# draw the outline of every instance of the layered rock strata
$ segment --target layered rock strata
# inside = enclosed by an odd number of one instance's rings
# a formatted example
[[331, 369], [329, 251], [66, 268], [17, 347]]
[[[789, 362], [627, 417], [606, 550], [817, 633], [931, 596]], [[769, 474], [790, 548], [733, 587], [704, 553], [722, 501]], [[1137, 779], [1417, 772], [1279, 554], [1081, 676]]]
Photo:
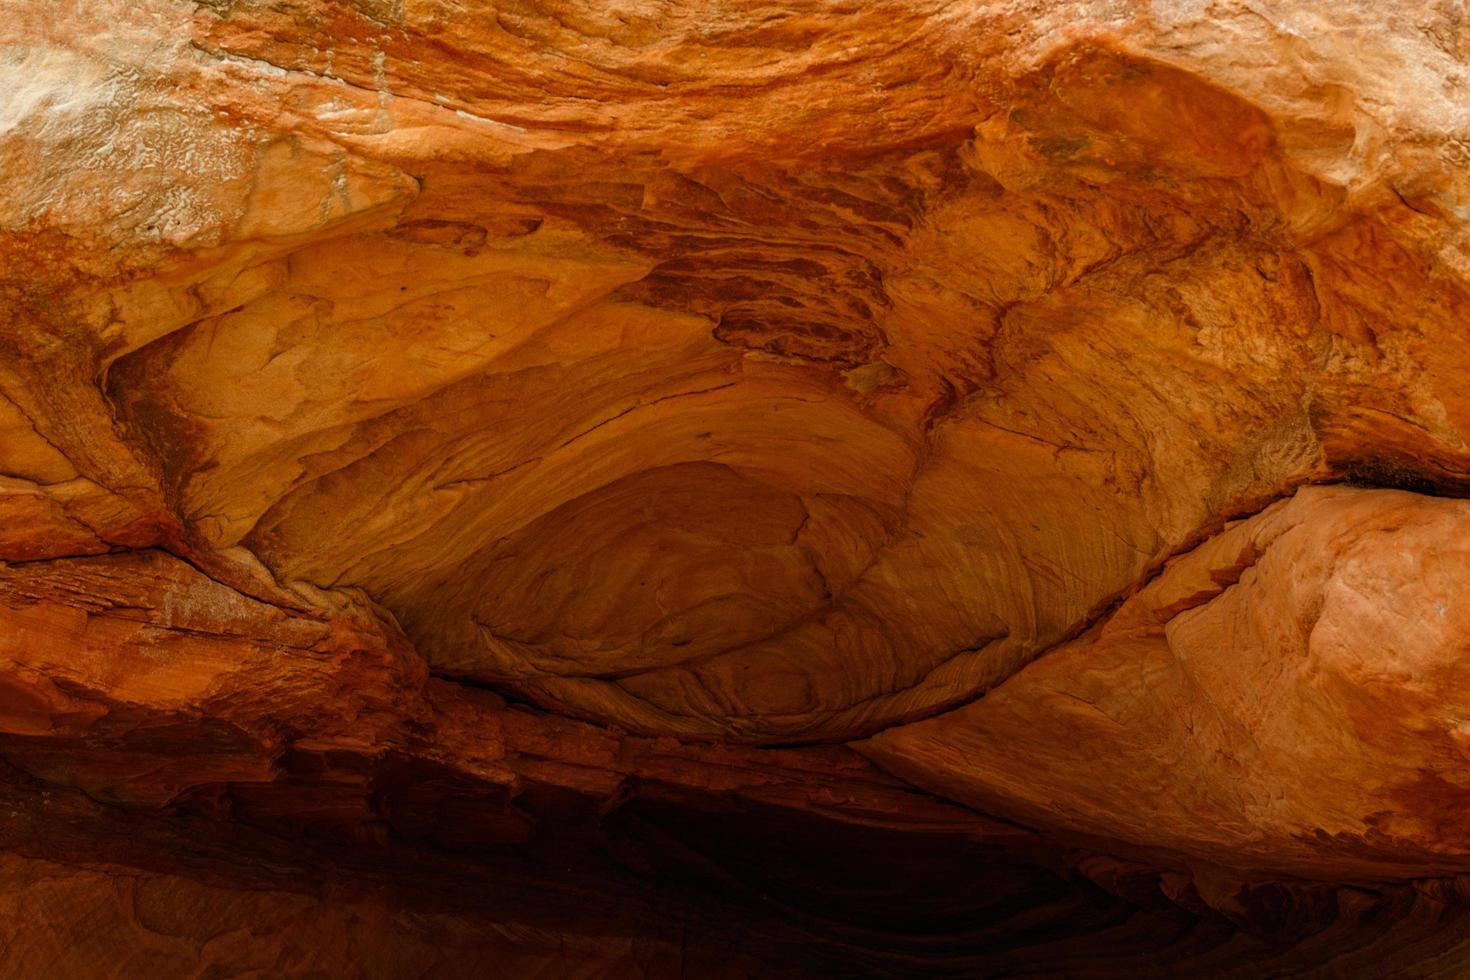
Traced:
[[11, 1], [0, 25], [0, 898], [16, 975], [259, 973], [358, 975], [765, 975], [845, 973], [1292, 975], [1370, 967], [1460, 976], [1466, 792], [1467, 491], [1470, 31], [1454, 3], [731, 2], [722, 4], [329, 0]]

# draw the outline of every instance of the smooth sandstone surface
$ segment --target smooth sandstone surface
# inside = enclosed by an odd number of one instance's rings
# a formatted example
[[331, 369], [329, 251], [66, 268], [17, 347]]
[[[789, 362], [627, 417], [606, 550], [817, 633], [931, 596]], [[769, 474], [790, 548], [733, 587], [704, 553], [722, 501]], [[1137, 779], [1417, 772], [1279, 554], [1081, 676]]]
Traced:
[[[0, 905], [55, 904], [3, 935], [23, 976], [135, 971], [480, 975], [498, 956], [511, 975], [1043, 974], [1303, 975], [1376, 963], [1417, 976], [1462, 976], [1470, 743], [1462, 653], [1470, 639], [1470, 388], [1470, 25], [1454, 2], [771, 2], [351, 0], [7, 0], [0, 18], [0, 748]], [[151, 926], [159, 893], [218, 910], [217, 931]], [[79, 917], [141, 958], [69, 958]]]
[[1470, 857], [1466, 823], [1466, 610], [1463, 583], [1470, 579], [1470, 504], [1391, 491], [1307, 488], [1173, 561], [1090, 634], [1056, 649], [977, 703], [954, 713], [880, 734], [865, 749], [887, 767], [993, 813], [1030, 818], [1223, 864], [1249, 864], [1306, 877], [1423, 875], [1464, 870]]

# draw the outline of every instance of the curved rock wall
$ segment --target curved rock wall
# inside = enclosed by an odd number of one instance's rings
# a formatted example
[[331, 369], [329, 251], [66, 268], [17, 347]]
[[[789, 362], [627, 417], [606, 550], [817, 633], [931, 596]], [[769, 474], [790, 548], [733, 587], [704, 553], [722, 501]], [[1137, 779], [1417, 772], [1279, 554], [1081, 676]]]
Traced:
[[[375, 888], [412, 893], [397, 845], [453, 856], [455, 880], [513, 872], [549, 891], [521, 971], [696, 971], [743, 948], [734, 971], [1082, 969], [1026, 950], [1025, 908], [1098, 969], [1309, 970], [1333, 956], [1394, 956], [1454, 975], [1465, 836], [1464, 565], [1470, 240], [1470, 30], [1455, 3], [657, 2], [379, 0], [15, 0], [0, 31], [0, 744], [14, 784], [74, 791], [173, 840], [239, 830], [249, 865], [273, 860], [254, 832], [333, 842], [352, 879], [344, 906], [313, 894], [342, 943], [348, 907], [398, 923]], [[962, 853], [991, 855], [986, 912], [962, 889], [928, 903], [865, 879], [831, 912], [802, 888], [840, 876], [875, 839], [896, 856], [875, 877], [943, 877]], [[645, 913], [588, 927], [587, 884], [560, 891], [548, 853], [575, 843], [599, 882], [678, 879]], [[22, 896], [109, 825], [96, 813], [65, 849], [40, 830], [11, 838], [0, 894]], [[160, 842], [75, 874], [89, 896], [123, 873], [191, 877]], [[811, 857], [800, 877], [754, 876], [746, 814]], [[490, 930], [461, 967], [511, 947], [505, 916], [424, 902], [438, 929]], [[750, 910], [783, 891], [808, 896], [797, 928]], [[542, 956], [590, 934], [622, 937], [584, 962]], [[451, 969], [410, 936], [400, 970]], [[753, 946], [721, 941], [719, 924], [749, 919]], [[1381, 913], [1391, 954], [1359, 930]], [[112, 924], [114, 904], [65, 893]], [[676, 938], [651, 924], [690, 907]], [[265, 891], [300, 895], [308, 872]]]

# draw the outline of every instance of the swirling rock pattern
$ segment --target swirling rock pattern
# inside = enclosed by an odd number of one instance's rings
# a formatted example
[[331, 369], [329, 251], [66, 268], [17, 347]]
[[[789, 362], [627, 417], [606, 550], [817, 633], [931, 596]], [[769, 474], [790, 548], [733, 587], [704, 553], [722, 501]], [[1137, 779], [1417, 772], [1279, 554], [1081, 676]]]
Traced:
[[[1461, 341], [1470, 303], [1470, 28], [1455, 3], [1069, 2], [537, 0], [11, 0], [0, 32], [0, 739], [9, 796], [0, 902], [56, 909], [3, 935], [23, 974], [246, 971], [481, 975], [498, 956], [524, 974], [871, 972], [1290, 975], [1391, 959], [1420, 975], [1457, 975], [1466, 836], [1465, 606], [1470, 353]], [[81, 918], [138, 954], [113, 964], [70, 923]], [[486, 875], [536, 894], [524, 907], [483, 898]], [[157, 894], [216, 910], [210, 922], [184, 922]], [[277, 944], [252, 947], [241, 931], [268, 920]], [[625, 900], [623, 913], [593, 908], [599, 890]]]

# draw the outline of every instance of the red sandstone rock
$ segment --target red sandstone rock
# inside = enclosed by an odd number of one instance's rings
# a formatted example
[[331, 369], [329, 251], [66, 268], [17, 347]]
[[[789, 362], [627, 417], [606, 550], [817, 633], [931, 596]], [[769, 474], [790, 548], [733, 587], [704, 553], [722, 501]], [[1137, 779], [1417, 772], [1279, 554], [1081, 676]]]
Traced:
[[1176, 859], [1320, 878], [1390, 878], [1455, 873], [1470, 869], [1470, 844], [1462, 816], [1466, 804], [1463, 652], [1470, 629], [1462, 591], [1470, 576], [1470, 504], [1392, 491], [1312, 487], [1232, 527], [1175, 561], [1086, 636], [1057, 648], [975, 704], [949, 715], [884, 732], [863, 747], [886, 767], [954, 798], [1009, 817], [1171, 852]]
[[[0, 900], [25, 904], [53, 874], [59, 911], [5, 935], [26, 975], [112, 969], [55, 923], [91, 915], [129, 951], [119, 970], [347, 972], [380, 955], [393, 974], [478, 971], [502, 954], [512, 972], [898, 971], [1293, 971], [1384, 949], [1359, 931], [1382, 910], [1395, 961], [1456, 976], [1464, 792], [1462, 550], [1469, 428], [1466, 25], [1454, 4], [778, 3], [451, 3], [446, 0], [107, 0], [90, 4], [13, 0], [0, 23], [0, 736], [16, 827], [1, 832]], [[122, 917], [128, 874], [150, 888], [220, 908], [219, 933]], [[523, 910], [475, 904], [481, 878], [537, 890], [535, 935], [509, 927]], [[1028, 949], [1028, 916], [1045, 924], [1056, 958]], [[592, 909], [602, 888], [634, 907], [621, 918]], [[239, 930], [291, 917], [258, 949]], [[560, 880], [563, 850], [585, 877]]]

